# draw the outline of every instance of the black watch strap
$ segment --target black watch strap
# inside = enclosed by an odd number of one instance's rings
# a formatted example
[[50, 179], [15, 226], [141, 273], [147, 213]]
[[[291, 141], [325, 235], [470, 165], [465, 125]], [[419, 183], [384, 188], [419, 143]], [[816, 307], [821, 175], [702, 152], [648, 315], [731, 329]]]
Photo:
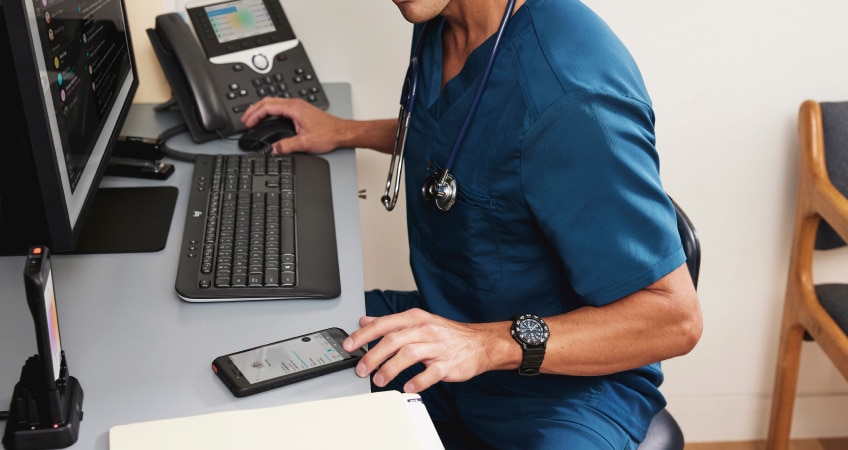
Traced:
[[543, 361], [545, 354], [545, 347], [526, 347], [523, 351], [523, 357], [521, 366], [518, 370], [519, 375], [527, 376], [538, 375], [540, 372], [540, 367]]

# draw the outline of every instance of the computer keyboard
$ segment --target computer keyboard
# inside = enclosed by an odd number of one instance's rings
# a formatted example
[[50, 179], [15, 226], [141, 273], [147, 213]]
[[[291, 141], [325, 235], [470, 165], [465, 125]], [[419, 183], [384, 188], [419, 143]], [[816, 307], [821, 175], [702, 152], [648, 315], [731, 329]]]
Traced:
[[323, 158], [311, 155], [234, 154], [230, 155], [199, 155], [195, 160], [176, 284], [177, 293], [185, 300], [195, 302], [310, 298], [333, 298], [341, 294], [329, 165]]

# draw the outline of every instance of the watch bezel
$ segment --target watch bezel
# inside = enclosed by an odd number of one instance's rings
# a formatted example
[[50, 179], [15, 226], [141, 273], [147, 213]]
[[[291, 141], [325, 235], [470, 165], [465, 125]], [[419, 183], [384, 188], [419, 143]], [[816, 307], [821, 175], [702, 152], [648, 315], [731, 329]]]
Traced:
[[[550, 335], [549, 329], [545, 321], [540, 316], [533, 314], [523, 314], [515, 316], [511, 329], [512, 336], [524, 344], [536, 347], [545, 345]], [[540, 325], [542, 335], [537, 342], [530, 337], [528, 337], [528, 333], [522, 327], [523, 324], [531, 321]]]
[[[549, 336], [549, 331], [547, 326], [543, 320], [535, 317], [527, 317], [517, 322], [517, 328], [516, 332], [521, 340], [525, 342], [526, 344], [534, 346], [539, 346], [544, 344]], [[533, 329], [527, 328], [527, 324], [538, 324], [539, 330], [532, 328]]]

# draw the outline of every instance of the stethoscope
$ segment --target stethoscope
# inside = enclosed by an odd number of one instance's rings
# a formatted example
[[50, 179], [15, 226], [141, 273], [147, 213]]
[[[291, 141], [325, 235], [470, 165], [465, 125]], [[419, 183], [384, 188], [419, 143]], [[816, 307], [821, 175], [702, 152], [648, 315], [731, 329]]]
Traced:
[[[434, 201], [436, 207], [442, 211], [449, 211], [457, 199], [458, 187], [454, 176], [450, 173], [459, 148], [466, 135], [487, 83], [502, 36], [510, 18], [515, 4], [515, 0], [508, 0], [508, 4], [497, 32], [479, 84], [466, 117], [443, 169], [436, 169], [426, 179], [420, 191], [425, 202]], [[402, 93], [396, 134], [385, 191], [381, 200], [387, 211], [392, 211], [397, 203], [403, 166], [407, 135], [417, 95], [418, 81], [420, 70], [419, 63], [423, 49], [422, 44], [433, 20], [425, 24], [418, 41], [407, 71]]]

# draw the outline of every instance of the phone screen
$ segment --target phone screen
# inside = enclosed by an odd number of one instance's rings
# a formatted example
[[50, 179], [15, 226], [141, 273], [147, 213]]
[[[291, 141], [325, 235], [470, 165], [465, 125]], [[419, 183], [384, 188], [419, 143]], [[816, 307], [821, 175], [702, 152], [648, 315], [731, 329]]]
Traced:
[[224, 43], [239, 39], [275, 31], [275, 26], [262, 0], [237, 0], [206, 7], [205, 9], [212, 28], [219, 43]]
[[246, 380], [251, 383], [258, 383], [286, 375], [321, 366], [351, 358], [351, 355], [342, 349], [341, 345], [327, 331], [322, 331], [234, 354], [228, 356], [234, 365], [239, 369]]
[[51, 353], [52, 365], [54, 374], [53, 378], [58, 380], [60, 378], [61, 362], [62, 356], [58, 320], [52, 276], [52, 271], [48, 273], [44, 288], [43, 297], [45, 304], [44, 306], [47, 322], [50, 349]]

